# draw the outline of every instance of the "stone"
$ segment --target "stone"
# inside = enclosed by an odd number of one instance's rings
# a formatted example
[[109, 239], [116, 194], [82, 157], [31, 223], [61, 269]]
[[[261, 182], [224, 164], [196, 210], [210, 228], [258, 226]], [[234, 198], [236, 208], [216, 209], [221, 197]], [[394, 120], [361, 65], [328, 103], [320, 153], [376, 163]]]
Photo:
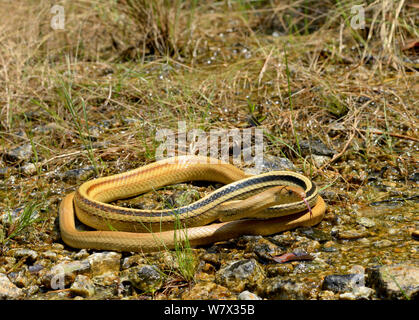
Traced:
[[386, 299], [410, 299], [414, 300], [419, 298], [419, 267], [415, 265], [405, 264], [399, 264], [371, 267], [366, 270], [368, 276], [366, 284], [376, 290], [379, 297]]
[[90, 297], [94, 295], [95, 293], [95, 288], [94, 284], [90, 278], [86, 276], [82, 275], [77, 275], [77, 276], [74, 281], [70, 287], [70, 290], [73, 294], [78, 295], [84, 297]]
[[324, 278], [322, 285], [322, 290], [327, 290], [331, 291], [335, 293], [340, 293], [352, 291], [354, 288], [364, 286], [365, 284], [365, 277], [363, 273], [353, 273], [355, 274], [335, 275], [329, 275]]
[[143, 292], [154, 292], [162, 287], [163, 279], [163, 274], [156, 266], [152, 265], [143, 264], [127, 269], [129, 271], [128, 276], [129, 280], [133, 286]]
[[4, 159], [9, 162], [13, 163], [17, 162], [26, 161], [30, 159], [32, 155], [33, 150], [32, 149], [32, 144], [28, 143], [21, 146], [11, 149], [13, 150], [7, 151], [4, 155]]
[[6, 274], [0, 273], [0, 300], [15, 300], [20, 298], [24, 295], [23, 291], [10, 281]]
[[217, 283], [226, 287], [233, 291], [238, 292], [244, 291], [246, 289], [253, 290], [260, 286], [265, 277], [265, 272], [255, 259], [247, 259], [236, 261], [230, 262], [225, 266], [220, 268], [220, 269], [216, 274], [216, 283]]
[[232, 293], [225, 287], [217, 284], [213, 282], [206, 281], [202, 281], [197, 283], [189, 290], [182, 294], [182, 300], [211, 300], [230, 299], [235, 299]]
[[25, 258], [27, 263], [32, 263], [37, 260], [38, 256], [38, 253], [35, 251], [30, 249], [22, 248], [17, 248], [19, 249], [14, 249], [10, 250], [8, 254], [9, 254], [16, 258], [16, 259], [20, 259]]
[[87, 180], [95, 174], [95, 171], [93, 166], [82, 168], [69, 170], [61, 174], [60, 176], [62, 180], [68, 183], [74, 183]]
[[366, 217], [362, 217], [358, 219], [357, 218], [357, 223], [367, 228], [370, 228], [375, 226], [377, 224], [371, 219]]
[[309, 298], [311, 289], [307, 287], [302, 283], [297, 283], [291, 280], [285, 280], [280, 276], [276, 277], [267, 279], [264, 282], [262, 288], [258, 292], [259, 295], [266, 298], [270, 300], [305, 300]]
[[238, 299], [241, 300], [262, 300], [262, 298], [257, 295], [246, 290], [245, 290], [238, 295]]
[[92, 276], [96, 276], [111, 272], [119, 272], [120, 266], [121, 254], [114, 252], [101, 252], [99, 253], [95, 253], [88, 256], [85, 260], [89, 262], [91, 267]]
[[59, 289], [63, 289], [74, 281], [77, 275], [81, 274], [84, 275], [91, 275], [91, 267], [89, 262], [85, 260], [79, 261], [65, 261], [55, 265], [49, 269], [44, 269], [40, 271], [41, 283], [48, 288], [56, 290]]

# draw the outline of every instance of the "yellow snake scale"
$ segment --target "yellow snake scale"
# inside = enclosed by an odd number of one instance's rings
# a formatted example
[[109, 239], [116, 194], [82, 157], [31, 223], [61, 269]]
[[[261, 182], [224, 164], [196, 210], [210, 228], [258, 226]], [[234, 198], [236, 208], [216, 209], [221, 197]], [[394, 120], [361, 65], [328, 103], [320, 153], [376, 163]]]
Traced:
[[[135, 252], [148, 252], [175, 247], [175, 242], [187, 238], [192, 246], [202, 245], [237, 237], [241, 235], [269, 235], [300, 226], [311, 226], [320, 222], [324, 215], [326, 208], [324, 200], [318, 195], [316, 186], [306, 176], [290, 171], [273, 171], [257, 175], [249, 175], [232, 165], [219, 160], [198, 156], [180, 156], [155, 162], [128, 172], [92, 180], [84, 183], [74, 192], [67, 195], [61, 203], [59, 217], [61, 235], [64, 242], [72, 247]], [[225, 185], [199, 200], [183, 207], [160, 210], [144, 210], [119, 207], [108, 203], [117, 199], [126, 198], [157, 189], [168, 185], [188, 181], [208, 181], [219, 182]], [[75, 225], [75, 215], [83, 223], [97, 230], [91, 231], [79, 231]]]

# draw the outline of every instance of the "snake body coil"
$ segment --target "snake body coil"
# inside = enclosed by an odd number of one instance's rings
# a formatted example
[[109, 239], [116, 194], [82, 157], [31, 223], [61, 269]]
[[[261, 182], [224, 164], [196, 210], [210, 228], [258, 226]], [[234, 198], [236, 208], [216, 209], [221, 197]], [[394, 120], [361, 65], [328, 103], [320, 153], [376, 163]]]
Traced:
[[[150, 164], [124, 173], [89, 181], [81, 185], [77, 191], [66, 196], [60, 205], [60, 228], [62, 237], [65, 243], [76, 248], [89, 248], [124, 251], [154, 251], [164, 248], [173, 248], [176, 241], [187, 238], [191, 245], [201, 245], [236, 237], [242, 234], [257, 234], [266, 235], [301, 226], [310, 226], [318, 223], [323, 217], [326, 207], [322, 198], [318, 195], [316, 186], [307, 178], [297, 173], [286, 171], [275, 171], [253, 176], [246, 175], [242, 170], [219, 160], [197, 156], [179, 156]], [[130, 197], [176, 183], [201, 180], [219, 182], [226, 185], [201, 199], [189, 205], [178, 208], [159, 210], [143, 210], [119, 207], [109, 204], [113, 200]], [[74, 211], [80, 221], [99, 231], [80, 231], [76, 229]], [[187, 228], [173, 231], [175, 223]], [[223, 222], [209, 224], [216, 221]]]

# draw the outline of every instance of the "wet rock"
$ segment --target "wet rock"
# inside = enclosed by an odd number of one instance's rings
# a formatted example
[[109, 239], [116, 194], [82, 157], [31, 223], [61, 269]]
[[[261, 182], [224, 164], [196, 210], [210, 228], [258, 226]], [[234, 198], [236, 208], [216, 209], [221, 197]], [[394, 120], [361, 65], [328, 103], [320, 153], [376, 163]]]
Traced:
[[191, 290], [186, 291], [182, 296], [182, 300], [211, 300], [230, 299], [234, 299], [233, 295], [226, 287], [217, 284], [213, 282], [202, 281], [194, 285]]
[[74, 183], [87, 180], [95, 174], [95, 171], [93, 166], [88, 166], [88, 167], [76, 169], [69, 170], [61, 174], [61, 176], [60, 176], [62, 180], [68, 183]]
[[144, 264], [144, 265], [135, 266], [127, 270], [128, 272], [128, 278], [132, 285], [136, 288], [143, 292], [153, 292], [161, 288], [163, 281], [163, 277], [162, 273], [156, 266]]
[[357, 287], [361, 287], [365, 285], [365, 278], [364, 274], [360, 273], [354, 273], [356, 274], [334, 275], [329, 275], [324, 278], [322, 285], [322, 290], [327, 290], [331, 291], [335, 293], [340, 293], [352, 291]]
[[15, 284], [13, 284], [5, 274], [1, 273], [0, 274], [0, 300], [13, 300], [21, 298], [24, 294], [22, 290], [18, 288]]
[[355, 287], [352, 292], [348, 292], [342, 293], [338, 297], [342, 300], [367, 300], [372, 299], [375, 294], [375, 290], [364, 286], [360, 286], [362, 287]]
[[92, 276], [102, 275], [106, 273], [112, 273], [119, 272], [120, 268], [120, 264], [121, 254], [114, 252], [101, 252], [99, 253], [95, 253], [88, 256], [85, 260], [89, 262], [91, 268]]
[[373, 246], [377, 248], [382, 248], [389, 247], [393, 245], [393, 242], [389, 240], [385, 239], [381, 240], [380, 240], [373, 243]]
[[362, 238], [367, 237], [370, 235], [368, 231], [362, 230], [336, 230], [335, 234], [334, 234], [336, 238], [343, 240], [351, 240], [358, 239]]
[[238, 292], [244, 291], [245, 289], [252, 290], [257, 288], [261, 283], [265, 277], [265, 273], [261, 267], [255, 259], [246, 259], [228, 263], [226, 266], [221, 268], [216, 274], [216, 283], [220, 284], [228, 288], [233, 291]]
[[41, 270], [40, 274], [41, 282], [44, 286], [55, 290], [59, 289], [63, 289], [74, 281], [77, 275], [91, 275], [91, 267], [89, 262], [85, 260], [81, 261], [65, 261], [53, 266], [52, 268], [48, 269]]
[[279, 300], [304, 300], [310, 298], [310, 288], [308, 288], [302, 283], [297, 283], [293, 281], [289, 280], [284, 280], [280, 277], [270, 279], [266, 279], [263, 283], [262, 290], [261, 288], [258, 292], [259, 295], [268, 299]]
[[241, 300], [263, 300], [259, 296], [246, 290], [246, 291], [241, 292], [238, 296], [238, 299]]
[[371, 228], [375, 226], [377, 224], [371, 219], [366, 217], [362, 217], [358, 219], [357, 218], [357, 223], [367, 228]]
[[315, 228], [307, 227], [303, 227], [305, 228], [299, 228], [298, 231], [300, 234], [310, 239], [315, 240], [319, 242], [324, 242], [332, 240], [332, 239], [331, 235], [325, 232]]
[[419, 299], [419, 267], [407, 264], [397, 264], [395, 265], [380, 266], [369, 268], [366, 271], [368, 275], [367, 281], [367, 285], [375, 289], [380, 297], [387, 299]]
[[74, 282], [72, 284], [70, 288], [70, 293], [71, 291], [74, 295], [78, 295], [84, 297], [90, 297], [94, 295], [95, 293], [95, 288], [94, 284], [90, 279], [89, 277], [82, 275], [77, 275]]
[[300, 147], [303, 154], [303, 156], [310, 155], [315, 155], [332, 157], [336, 152], [327, 147], [321, 140], [317, 139], [312, 139], [314, 140], [306, 140], [300, 141]]
[[23, 145], [6, 152], [4, 155], [4, 159], [9, 162], [12, 163], [27, 161], [31, 158], [32, 154], [32, 145], [29, 143]]

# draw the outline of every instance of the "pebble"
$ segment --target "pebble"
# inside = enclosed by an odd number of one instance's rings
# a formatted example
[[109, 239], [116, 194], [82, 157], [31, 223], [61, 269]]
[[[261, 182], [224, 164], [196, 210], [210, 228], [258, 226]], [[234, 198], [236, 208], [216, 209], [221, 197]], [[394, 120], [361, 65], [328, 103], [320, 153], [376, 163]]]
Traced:
[[137, 289], [143, 292], [154, 292], [160, 289], [162, 285], [163, 281], [163, 274], [156, 266], [144, 264], [145, 265], [140, 265], [127, 269], [128, 273], [128, 278], [132, 285]]
[[347, 240], [352, 240], [367, 237], [369, 236], [369, 232], [368, 231], [350, 230], [338, 230], [336, 234], [336, 236], [338, 239]]
[[245, 290], [238, 295], [238, 299], [241, 300], [262, 300], [262, 298], [257, 295], [246, 290]]
[[381, 240], [380, 240], [373, 243], [372, 245], [377, 248], [382, 248], [389, 247], [393, 245], [393, 242], [389, 240], [385, 239]]
[[355, 274], [335, 275], [329, 275], [324, 278], [322, 285], [322, 290], [327, 290], [331, 291], [335, 293], [341, 293], [351, 291], [356, 287], [360, 287], [365, 285], [365, 277], [363, 273], [353, 273]]
[[312, 154], [311, 156], [313, 160], [314, 165], [317, 167], [321, 167], [325, 164], [331, 160], [331, 157], [322, 155], [318, 155]]
[[95, 286], [94, 284], [89, 277], [82, 275], [77, 275], [77, 276], [74, 281], [70, 287], [70, 292], [74, 293], [72, 294], [78, 295], [84, 297], [90, 297], [94, 295], [95, 293]]
[[310, 239], [315, 240], [319, 242], [324, 242], [332, 240], [332, 239], [331, 235], [325, 232], [315, 228], [305, 227], [303, 228], [299, 228], [298, 231], [300, 234]]
[[82, 261], [87, 261], [90, 265], [92, 276], [97, 276], [102, 275], [106, 273], [116, 273], [120, 271], [120, 266], [121, 254], [116, 252], [100, 252], [92, 254]]
[[26, 163], [28, 164], [22, 165], [20, 169], [23, 174], [29, 176], [34, 174], [35, 172], [36, 174], [36, 168], [35, 164], [31, 163]]
[[0, 273], [0, 300], [15, 300], [20, 298], [24, 295], [23, 291], [10, 281], [8, 277], [4, 273]]
[[261, 169], [261, 173], [267, 172], [275, 170], [285, 170], [296, 171], [296, 167], [294, 165], [288, 158], [282, 157], [277, 157], [266, 155], [264, 155], [262, 164], [261, 165], [259, 169]]
[[257, 292], [260, 296], [268, 298], [271, 300], [305, 300], [309, 298], [310, 294], [310, 289], [306, 287], [305, 283], [298, 283], [294, 281], [290, 280], [285, 280], [281, 277], [274, 277], [276, 278], [265, 279], [263, 287]]
[[242, 260], [230, 262], [225, 266], [220, 268], [220, 269], [216, 274], [216, 283], [224, 286], [235, 292], [240, 292], [246, 290], [251, 290], [255, 289], [260, 286], [265, 277], [265, 272], [255, 259], [245, 259]]
[[18, 162], [25, 161], [29, 160], [32, 155], [33, 150], [32, 149], [32, 145], [29, 143], [23, 145], [6, 152], [4, 155], [4, 159], [9, 162], [13, 163]]
[[44, 269], [40, 271], [41, 283], [48, 288], [54, 289], [55, 290], [59, 289], [63, 289], [74, 281], [77, 275], [81, 274], [86, 275], [91, 275], [91, 267], [89, 262], [85, 260], [80, 261], [65, 261], [55, 265], [49, 269]]
[[303, 154], [303, 156], [308, 155], [315, 155], [332, 157], [336, 152], [327, 147], [321, 140], [317, 139], [312, 139], [314, 140], [304, 140], [300, 141], [300, 147]]
[[403, 264], [399, 264], [380, 266], [373, 267], [366, 270], [368, 277], [367, 285], [377, 291], [378, 296], [387, 299], [410, 299], [414, 300], [419, 298], [419, 266], [404, 263]]
[[6, 178], [9, 174], [10, 176], [11, 171], [11, 168], [9, 167], [2, 167], [4, 168], [0, 168], [0, 178]]
[[88, 166], [88, 167], [76, 169], [72, 169], [60, 174], [60, 178], [64, 181], [68, 183], [74, 183], [87, 180], [95, 174], [95, 171], [93, 166]]
[[366, 217], [362, 217], [358, 219], [357, 218], [357, 223], [367, 228], [371, 228], [375, 226], [377, 224], [371, 219]]
[[203, 281], [197, 283], [189, 290], [182, 294], [182, 300], [210, 300], [231, 299], [235, 299], [234, 295], [225, 286], [220, 285], [213, 282]]
[[355, 287], [352, 292], [348, 292], [342, 293], [339, 295], [339, 299], [344, 300], [368, 300], [372, 299], [373, 295], [375, 294], [375, 290], [364, 286], [360, 286], [362, 287]]
[[38, 254], [36, 251], [29, 249], [21, 248], [19, 249], [13, 249], [9, 251], [9, 255], [10, 254], [17, 259], [27, 258], [26, 259], [25, 263], [32, 263], [37, 260], [38, 256]]

